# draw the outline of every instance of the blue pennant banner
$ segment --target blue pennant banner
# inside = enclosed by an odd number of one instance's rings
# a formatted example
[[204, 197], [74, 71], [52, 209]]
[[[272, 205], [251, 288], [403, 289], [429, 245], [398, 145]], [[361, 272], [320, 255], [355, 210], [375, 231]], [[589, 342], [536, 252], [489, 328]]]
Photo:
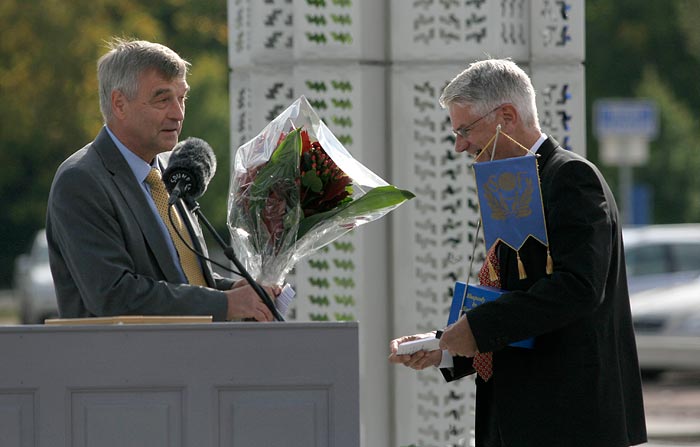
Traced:
[[485, 241], [487, 249], [500, 240], [516, 251], [520, 249], [528, 237], [532, 236], [547, 247], [548, 243], [536, 157], [529, 155], [500, 160], [475, 163], [473, 167], [475, 172], [478, 195]]

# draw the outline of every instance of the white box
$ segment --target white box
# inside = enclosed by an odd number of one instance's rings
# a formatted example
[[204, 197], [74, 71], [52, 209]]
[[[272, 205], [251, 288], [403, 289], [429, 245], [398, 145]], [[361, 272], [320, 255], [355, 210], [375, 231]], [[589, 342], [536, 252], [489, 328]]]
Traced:
[[505, 1], [483, 0], [390, 0], [391, 28], [391, 59], [395, 61], [435, 61], [464, 63], [487, 57], [510, 57], [517, 61], [528, 61], [530, 34], [529, 23], [530, 9], [528, 0], [513, 0]]
[[297, 96], [304, 94], [319, 116], [350, 153], [378, 175], [384, 178], [386, 161], [389, 151], [386, 144], [386, 117], [385, 70], [383, 66], [354, 63], [350, 62], [332, 65], [315, 63], [299, 64], [294, 67], [295, 92]]
[[582, 62], [585, 57], [585, 2], [580, 0], [531, 0], [531, 63], [547, 61], [558, 63], [567, 62]]
[[585, 68], [580, 62], [572, 64], [533, 64], [529, 70], [536, 93], [536, 100], [540, 124], [543, 132], [550, 134], [565, 148], [586, 157]]
[[293, 59], [293, 6], [291, 0], [228, 0], [229, 46], [229, 67], [249, 67], [260, 64], [269, 63], [290, 63]]
[[384, 61], [386, 52], [386, 36], [388, 35], [386, 17], [386, 1], [334, 0], [294, 0], [294, 54], [295, 60], [355, 60], [364, 62], [371, 61]]
[[235, 69], [230, 73], [231, 133], [231, 161], [239, 146], [253, 138], [272, 120], [281, 112], [287, 108], [295, 99], [293, 70], [292, 66], [261, 66], [250, 69]]
[[263, 65], [255, 67], [234, 69], [231, 74], [230, 94], [231, 110], [231, 144], [234, 151], [242, 144], [254, 137], [273, 119], [301, 95], [305, 95], [317, 113], [335, 135], [353, 155], [380, 176], [384, 175], [387, 153], [385, 131], [385, 70], [383, 66], [350, 63], [332, 65], [312, 63], [292, 65]]
[[[392, 178], [395, 183], [414, 192], [417, 196], [392, 214], [394, 307], [394, 336], [415, 334], [443, 328], [446, 324], [452, 299], [451, 288], [457, 280], [467, 281], [478, 215], [476, 193], [472, 170], [468, 168], [465, 154], [456, 154], [448, 113], [437, 103], [440, 93], [449, 80], [465, 68], [462, 64], [396, 64], [391, 71]], [[395, 369], [395, 426], [398, 445], [460, 445], [459, 440], [470, 439], [473, 417], [469, 410], [472, 404], [474, 384], [470, 379], [446, 384], [438, 371], [429, 369], [418, 372], [398, 365]], [[484, 259], [483, 238], [477, 244], [471, 278], [474, 278]]]
[[290, 63], [294, 61], [344, 60], [351, 61], [384, 61], [386, 52], [386, 7], [385, 1], [317, 0], [228, 0], [229, 42], [229, 64], [233, 67], [250, 67], [262, 64]]

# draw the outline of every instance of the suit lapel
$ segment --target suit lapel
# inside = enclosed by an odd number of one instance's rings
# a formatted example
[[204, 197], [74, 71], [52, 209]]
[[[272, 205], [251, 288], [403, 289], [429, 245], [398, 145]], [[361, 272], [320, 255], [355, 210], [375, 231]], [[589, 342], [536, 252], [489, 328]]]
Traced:
[[125, 206], [130, 210], [142, 233], [146, 242], [153, 252], [157, 262], [167, 281], [176, 283], [180, 281], [178, 272], [159, 227], [159, 223], [152, 211], [143, 192], [127, 162], [123, 157], [104, 128], [94, 142], [95, 149], [101, 157], [106, 168], [111, 174], [111, 178], [124, 201]]

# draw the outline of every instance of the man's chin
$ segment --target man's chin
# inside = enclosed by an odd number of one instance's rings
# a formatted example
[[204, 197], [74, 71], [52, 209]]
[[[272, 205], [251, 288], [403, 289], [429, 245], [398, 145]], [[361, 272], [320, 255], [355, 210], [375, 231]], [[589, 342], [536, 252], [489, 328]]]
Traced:
[[160, 140], [161, 142], [161, 147], [163, 151], [169, 151], [173, 149], [178, 142], [179, 138], [179, 132], [175, 131], [162, 131]]

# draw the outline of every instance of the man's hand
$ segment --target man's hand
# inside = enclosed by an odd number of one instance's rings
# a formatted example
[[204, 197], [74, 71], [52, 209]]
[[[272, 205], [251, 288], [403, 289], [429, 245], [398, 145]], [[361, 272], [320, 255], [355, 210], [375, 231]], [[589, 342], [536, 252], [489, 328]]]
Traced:
[[426, 351], [419, 351], [410, 355], [396, 355], [398, 345], [406, 342], [426, 338], [435, 338], [435, 332], [418, 334], [400, 337], [390, 342], [390, 349], [391, 353], [388, 360], [392, 363], [401, 364], [417, 370], [421, 370], [431, 366], [438, 366], [442, 358], [442, 353], [440, 350]]
[[455, 356], [473, 357], [478, 351], [477, 345], [465, 314], [458, 321], [446, 328], [441, 337], [439, 345], [441, 349], [449, 351], [450, 355]]
[[[272, 313], [263, 302], [261, 298], [257, 295], [250, 285], [241, 280], [237, 282], [233, 285], [232, 289], [225, 291], [228, 301], [228, 305], [227, 320], [251, 318], [258, 321], [273, 321], [274, 317]], [[265, 286], [264, 288], [270, 298], [274, 301], [281, 290], [279, 286]]]
[[231, 289], [234, 289], [247, 286], [248, 284], [247, 280], [243, 279], [239, 279], [232, 285]]

